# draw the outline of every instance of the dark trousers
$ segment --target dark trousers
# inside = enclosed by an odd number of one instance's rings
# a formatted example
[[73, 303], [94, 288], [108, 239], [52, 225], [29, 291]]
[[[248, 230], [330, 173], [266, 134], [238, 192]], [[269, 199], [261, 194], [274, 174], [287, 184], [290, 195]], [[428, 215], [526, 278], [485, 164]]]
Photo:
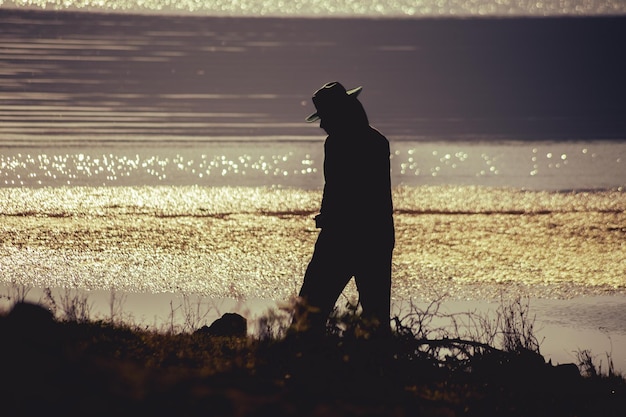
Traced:
[[328, 316], [332, 311], [338, 298], [350, 279], [354, 276], [359, 295], [359, 300], [363, 311], [362, 315], [364, 322], [372, 325], [371, 330], [379, 334], [390, 334], [390, 307], [392, 255], [394, 244], [393, 224], [391, 227], [375, 232], [368, 230], [352, 230], [340, 228], [326, 228], [321, 230], [317, 240], [312, 258], [305, 273], [303, 285], [299, 294], [302, 304], [296, 313], [295, 321], [311, 333], [323, 334]]

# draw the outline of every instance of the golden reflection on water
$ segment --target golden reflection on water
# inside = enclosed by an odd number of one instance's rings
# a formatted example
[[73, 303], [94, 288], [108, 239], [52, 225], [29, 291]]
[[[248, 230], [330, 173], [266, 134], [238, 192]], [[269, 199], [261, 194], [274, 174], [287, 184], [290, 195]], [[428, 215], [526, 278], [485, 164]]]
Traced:
[[[291, 189], [211, 187], [73, 187], [32, 189], [26, 188], [0, 189], [0, 259], [1, 281], [41, 287], [64, 287], [88, 289], [118, 289], [127, 291], [196, 293], [218, 297], [286, 299], [297, 292], [317, 235], [311, 218], [318, 208], [320, 192]], [[394, 298], [430, 298], [445, 294], [459, 298], [496, 298], [501, 291], [544, 297], [567, 297], [583, 294], [626, 292], [626, 196], [623, 192], [565, 193], [532, 192], [474, 187], [404, 187], [395, 189], [397, 245], [394, 255]]]

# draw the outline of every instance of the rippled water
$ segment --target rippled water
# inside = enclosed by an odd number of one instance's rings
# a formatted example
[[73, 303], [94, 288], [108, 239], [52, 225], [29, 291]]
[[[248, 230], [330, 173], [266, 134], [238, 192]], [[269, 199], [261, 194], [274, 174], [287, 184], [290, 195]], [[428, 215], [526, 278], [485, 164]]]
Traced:
[[317, 127], [303, 121], [313, 111], [310, 96], [324, 82], [337, 79], [348, 86], [364, 85], [360, 96], [372, 123], [393, 141], [562, 140], [623, 140], [626, 129], [622, 109], [626, 107], [625, 62], [621, 58], [626, 31], [623, 17], [518, 19], [265, 19], [50, 12], [3, 9], [0, 15], [0, 59], [0, 139], [3, 145], [53, 148], [63, 146], [86, 147], [132, 143], [136, 145], [173, 144], [182, 147], [192, 144], [237, 141], [318, 141], [322, 135]]

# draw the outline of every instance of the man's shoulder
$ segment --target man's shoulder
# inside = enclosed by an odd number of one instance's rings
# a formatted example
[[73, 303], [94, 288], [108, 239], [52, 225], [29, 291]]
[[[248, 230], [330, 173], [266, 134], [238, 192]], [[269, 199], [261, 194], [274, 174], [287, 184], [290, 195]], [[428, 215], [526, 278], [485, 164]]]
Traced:
[[387, 139], [383, 133], [379, 131], [376, 127], [370, 125], [369, 127], [369, 131], [371, 135], [376, 136], [381, 139], [387, 140]]
[[384, 146], [388, 147], [389, 146], [389, 142], [385, 135], [382, 134], [379, 130], [374, 127], [370, 126], [369, 128], [370, 136], [375, 143], [380, 146]]

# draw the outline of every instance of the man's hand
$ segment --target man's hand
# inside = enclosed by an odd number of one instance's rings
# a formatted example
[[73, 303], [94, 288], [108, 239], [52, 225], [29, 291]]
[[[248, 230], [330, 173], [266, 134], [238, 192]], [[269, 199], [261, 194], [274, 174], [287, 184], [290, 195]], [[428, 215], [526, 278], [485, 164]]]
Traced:
[[320, 213], [314, 217], [316, 228], [320, 228], [319, 229], [323, 228], [324, 219], [322, 214]]

